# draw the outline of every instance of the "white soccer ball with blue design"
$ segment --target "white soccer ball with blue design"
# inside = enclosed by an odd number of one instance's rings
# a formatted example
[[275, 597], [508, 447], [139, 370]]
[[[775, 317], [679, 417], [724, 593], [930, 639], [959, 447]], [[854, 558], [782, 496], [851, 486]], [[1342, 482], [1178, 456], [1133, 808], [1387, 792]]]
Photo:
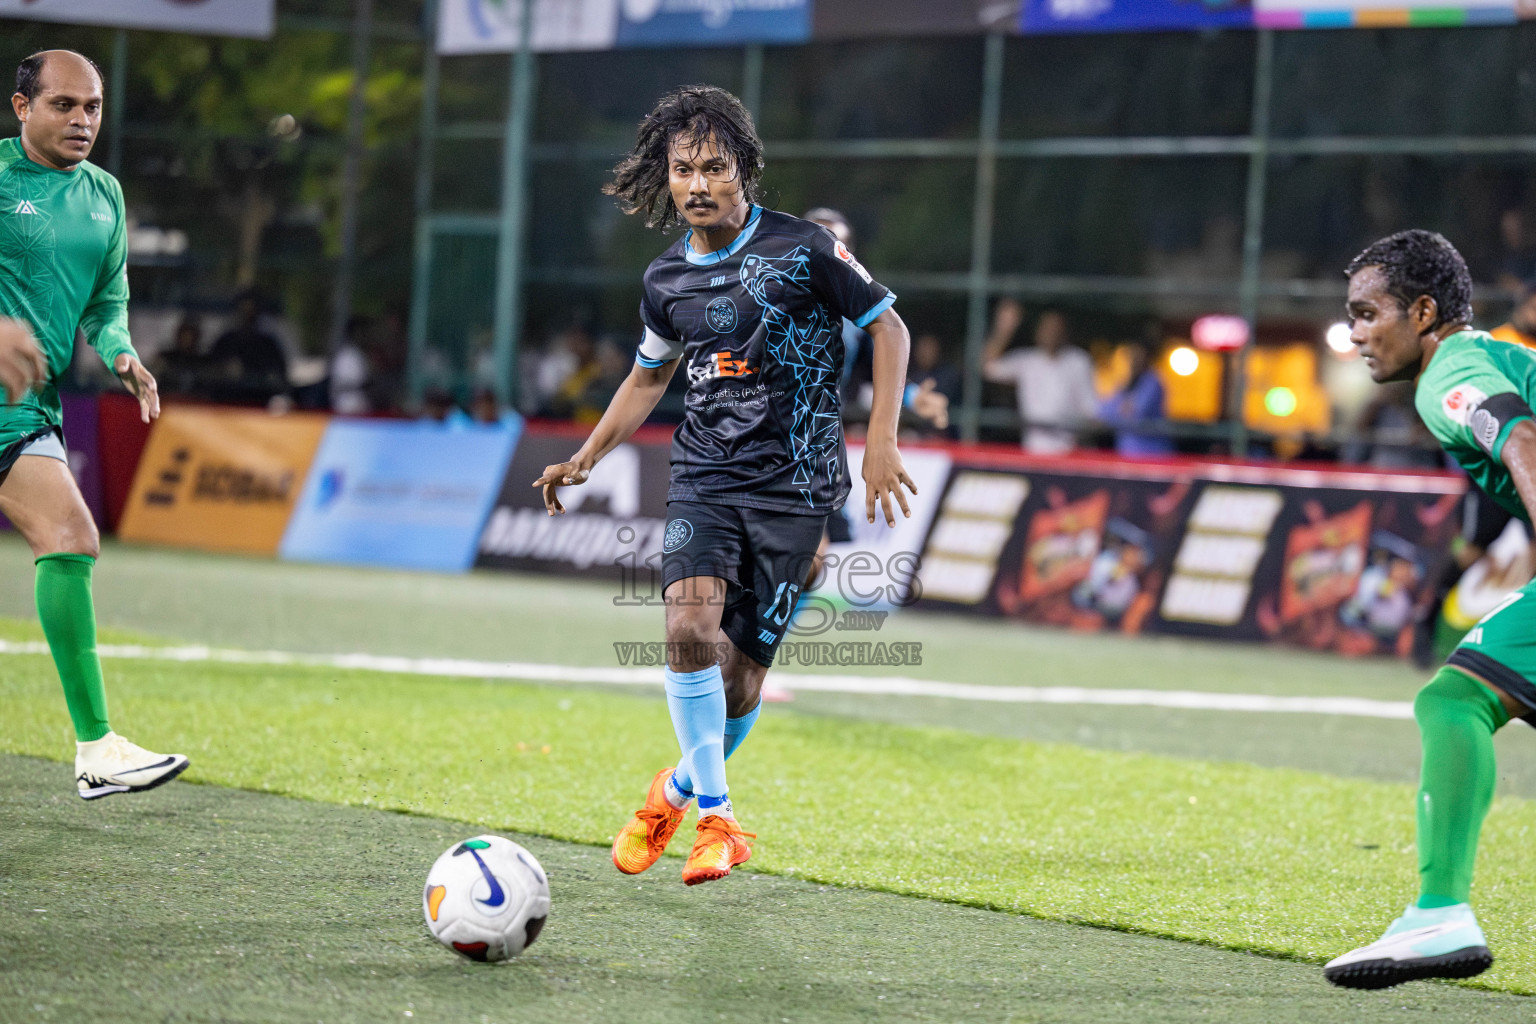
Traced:
[[537, 859], [520, 845], [500, 836], [482, 835], [456, 844], [440, 856], [429, 871], [423, 897], [423, 908], [428, 928], [442, 944], [466, 957], [478, 961], [502, 961], [517, 955], [536, 940], [549, 914], [550, 900], [547, 878]]

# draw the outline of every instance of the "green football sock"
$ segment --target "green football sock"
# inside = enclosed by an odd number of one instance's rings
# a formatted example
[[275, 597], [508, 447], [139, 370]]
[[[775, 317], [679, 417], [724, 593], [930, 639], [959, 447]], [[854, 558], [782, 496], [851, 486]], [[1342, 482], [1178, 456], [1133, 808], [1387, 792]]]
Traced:
[[1496, 778], [1493, 733], [1510, 719], [1496, 694], [1487, 686], [1452, 668], [1442, 668], [1417, 696], [1413, 709], [1421, 731], [1422, 749], [1421, 783], [1418, 794], [1417, 828], [1421, 893], [1417, 906], [1425, 909], [1468, 902], [1481, 825], [1492, 801]]
[[48, 554], [37, 559], [35, 594], [39, 618], [61, 680], [77, 740], [84, 742], [100, 739], [110, 731], [101, 667], [96, 648], [97, 638], [91, 584], [95, 558], [76, 554]]

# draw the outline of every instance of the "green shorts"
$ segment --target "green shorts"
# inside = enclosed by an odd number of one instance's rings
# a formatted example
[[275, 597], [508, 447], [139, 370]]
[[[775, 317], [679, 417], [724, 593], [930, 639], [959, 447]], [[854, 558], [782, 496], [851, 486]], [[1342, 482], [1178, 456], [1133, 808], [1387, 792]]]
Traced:
[[1536, 579], [1507, 597], [1472, 628], [1448, 657], [1447, 664], [1470, 672], [1496, 686], [1536, 713], [1536, 639]]

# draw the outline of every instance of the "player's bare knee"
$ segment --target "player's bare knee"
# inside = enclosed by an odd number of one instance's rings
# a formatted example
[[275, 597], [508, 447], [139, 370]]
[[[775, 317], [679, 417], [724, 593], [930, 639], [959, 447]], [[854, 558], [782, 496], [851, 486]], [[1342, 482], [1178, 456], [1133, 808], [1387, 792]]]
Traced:
[[669, 613], [667, 620], [667, 643], [668, 663], [675, 671], [688, 672], [702, 670], [718, 662], [719, 654], [715, 640], [717, 625], [703, 621], [701, 616]]
[[100, 550], [100, 540], [99, 533], [93, 521], [87, 517], [70, 517], [58, 529], [56, 553], [61, 553], [88, 556], [93, 559], [99, 558]]
[[100, 539], [98, 531], [93, 524], [87, 524], [84, 529], [75, 534], [71, 544], [69, 553], [87, 556], [94, 560], [100, 557]]

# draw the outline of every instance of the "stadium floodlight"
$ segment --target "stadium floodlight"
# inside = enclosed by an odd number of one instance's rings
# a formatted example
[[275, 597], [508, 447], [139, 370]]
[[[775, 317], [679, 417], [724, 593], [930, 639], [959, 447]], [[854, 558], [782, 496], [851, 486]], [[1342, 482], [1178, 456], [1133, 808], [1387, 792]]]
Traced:
[[1334, 354], [1348, 358], [1358, 353], [1351, 341], [1351, 326], [1343, 321], [1329, 325], [1325, 333], [1325, 340], [1328, 347]]
[[1189, 346], [1179, 346], [1170, 352], [1168, 358], [1169, 369], [1178, 376], [1186, 377], [1194, 374], [1199, 369], [1200, 357], [1199, 353]]

